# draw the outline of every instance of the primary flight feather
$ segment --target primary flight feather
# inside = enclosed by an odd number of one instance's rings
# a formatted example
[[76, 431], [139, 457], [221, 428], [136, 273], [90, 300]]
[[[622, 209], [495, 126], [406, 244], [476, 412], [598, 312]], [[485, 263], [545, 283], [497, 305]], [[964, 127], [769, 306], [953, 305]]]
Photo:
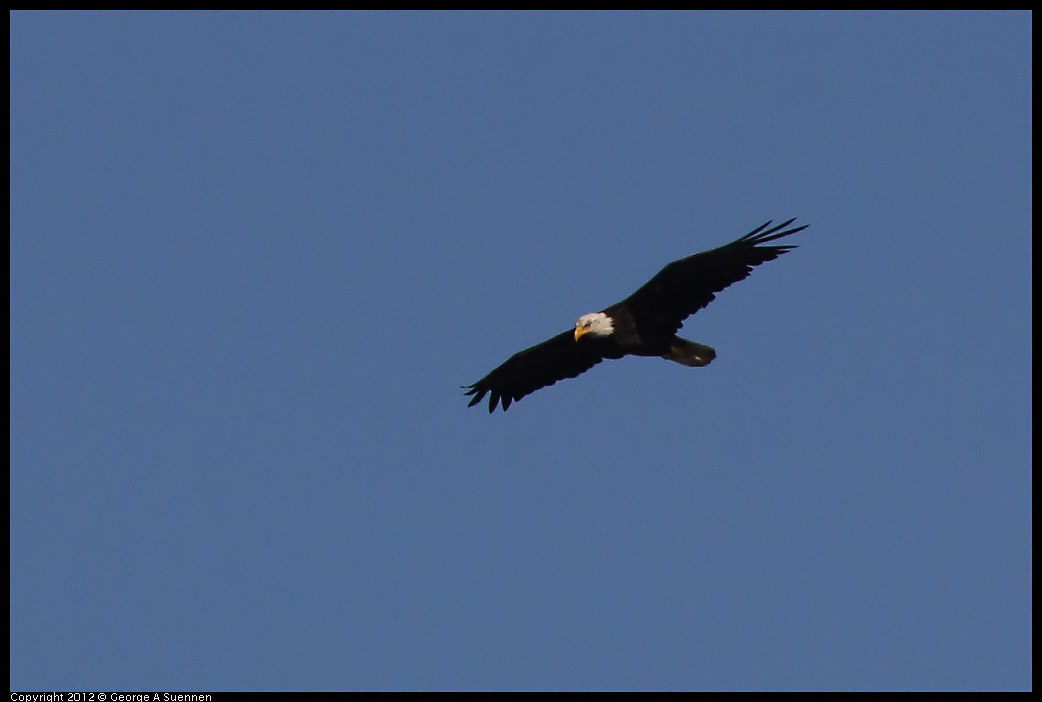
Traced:
[[763, 245], [805, 229], [808, 225], [788, 228], [795, 220], [791, 219], [772, 228], [769, 221], [729, 244], [672, 262], [626, 299], [601, 311], [583, 315], [570, 330], [515, 354], [480, 380], [469, 386], [465, 395], [474, 395], [467, 406], [474, 406], [488, 394], [490, 414], [501, 403], [504, 412], [514, 402], [535, 391], [564, 379], [576, 377], [604, 359], [617, 359], [626, 355], [657, 356], [691, 367], [707, 366], [717, 355], [711, 347], [675, 336], [684, 320], [709, 304], [718, 292], [747, 277], [755, 266], [774, 259], [796, 247], [792, 245]]

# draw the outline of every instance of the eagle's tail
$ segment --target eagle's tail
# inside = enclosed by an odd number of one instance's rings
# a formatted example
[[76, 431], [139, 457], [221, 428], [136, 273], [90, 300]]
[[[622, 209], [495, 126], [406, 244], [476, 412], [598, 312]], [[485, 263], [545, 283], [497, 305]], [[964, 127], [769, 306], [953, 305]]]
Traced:
[[712, 347], [680, 338], [676, 336], [670, 343], [667, 353], [663, 354], [663, 358], [688, 366], [697, 367], [708, 365], [716, 356], [716, 352]]

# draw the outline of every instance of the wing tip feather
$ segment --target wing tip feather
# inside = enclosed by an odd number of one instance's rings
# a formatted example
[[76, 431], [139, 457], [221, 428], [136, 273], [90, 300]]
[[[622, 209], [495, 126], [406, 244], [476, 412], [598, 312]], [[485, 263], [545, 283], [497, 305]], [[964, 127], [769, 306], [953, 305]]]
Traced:
[[[738, 241], [744, 244], [750, 244], [755, 246], [779, 239], [802, 231], [811, 225], [806, 224], [795, 227], [789, 228], [797, 218], [793, 217], [773, 227], [767, 228], [774, 220], [770, 220], [739, 239]], [[794, 245], [787, 245], [786, 250], [796, 247]]]

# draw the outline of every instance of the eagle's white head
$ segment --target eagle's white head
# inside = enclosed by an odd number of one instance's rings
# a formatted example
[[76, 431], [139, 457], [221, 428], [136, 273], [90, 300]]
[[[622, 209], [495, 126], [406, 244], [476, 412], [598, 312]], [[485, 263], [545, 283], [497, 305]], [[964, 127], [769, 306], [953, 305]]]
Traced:
[[614, 330], [613, 323], [610, 317], [602, 312], [583, 314], [576, 323], [574, 333], [575, 340], [577, 341], [584, 335], [591, 334], [595, 337], [605, 337], [611, 335]]

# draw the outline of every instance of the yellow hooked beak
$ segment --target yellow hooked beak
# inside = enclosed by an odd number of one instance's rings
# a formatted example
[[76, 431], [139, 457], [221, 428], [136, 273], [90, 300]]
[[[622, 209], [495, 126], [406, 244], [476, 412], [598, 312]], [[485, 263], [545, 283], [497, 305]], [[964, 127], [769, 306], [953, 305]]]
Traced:
[[575, 341], [578, 341], [581, 337], [589, 331], [588, 327], [576, 326], [574, 331], [574, 335]]

